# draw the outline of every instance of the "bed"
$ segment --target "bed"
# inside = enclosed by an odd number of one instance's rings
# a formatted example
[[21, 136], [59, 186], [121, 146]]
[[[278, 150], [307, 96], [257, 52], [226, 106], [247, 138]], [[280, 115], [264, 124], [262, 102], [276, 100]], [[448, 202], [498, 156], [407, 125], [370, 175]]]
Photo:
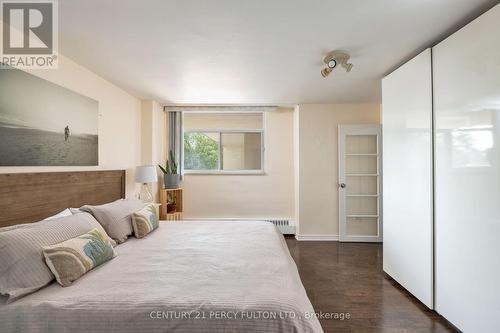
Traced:
[[159, 228], [143, 239], [132, 238], [115, 248], [118, 255], [114, 259], [91, 271], [68, 288], [53, 283], [12, 303], [0, 305], [0, 332], [246, 332], [323, 332], [301, 282], [296, 266], [280, 233], [274, 225], [264, 222], [200, 222], [161, 222]]

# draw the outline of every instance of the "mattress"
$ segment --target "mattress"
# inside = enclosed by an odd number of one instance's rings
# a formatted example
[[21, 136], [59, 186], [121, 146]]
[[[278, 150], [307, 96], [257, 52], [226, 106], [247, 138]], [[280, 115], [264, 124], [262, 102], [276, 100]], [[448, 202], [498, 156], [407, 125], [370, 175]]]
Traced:
[[161, 222], [160, 228], [143, 239], [130, 238], [127, 242], [116, 247], [117, 257], [87, 274], [67, 288], [54, 283], [11, 304], [0, 305], [0, 332], [121, 332], [323, 332], [301, 282], [295, 263], [280, 232], [271, 223], [250, 221], [246, 222]]

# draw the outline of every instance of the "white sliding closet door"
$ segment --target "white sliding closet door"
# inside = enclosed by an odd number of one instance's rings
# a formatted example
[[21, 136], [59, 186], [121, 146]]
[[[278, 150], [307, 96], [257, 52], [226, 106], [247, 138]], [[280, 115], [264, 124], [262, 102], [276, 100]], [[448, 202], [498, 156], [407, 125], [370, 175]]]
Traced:
[[436, 221], [436, 299], [436, 310], [464, 332], [498, 332], [500, 328], [500, 5], [496, 7], [438, 45], [433, 49], [435, 117], [436, 133], [435, 207]]
[[428, 49], [383, 79], [383, 165], [384, 169], [383, 182], [384, 239], [383, 248], [383, 269], [388, 274], [427, 306], [433, 309], [433, 236], [432, 213], [432, 94], [431, 51]]

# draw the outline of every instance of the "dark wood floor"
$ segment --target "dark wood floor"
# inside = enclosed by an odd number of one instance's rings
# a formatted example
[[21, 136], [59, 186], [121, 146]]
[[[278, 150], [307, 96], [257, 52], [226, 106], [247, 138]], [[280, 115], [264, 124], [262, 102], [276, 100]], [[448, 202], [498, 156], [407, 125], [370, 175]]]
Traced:
[[296, 263], [304, 286], [316, 312], [331, 313], [349, 313], [351, 318], [347, 320], [320, 320], [325, 333], [332, 332], [338, 333], [349, 332], [395, 332], [399, 333], [418, 332], [457, 332], [442, 317], [429, 310], [392, 280], [384, 275], [382, 268], [382, 245], [370, 243], [308, 242], [299, 242], [292, 238], [287, 238], [287, 244]]

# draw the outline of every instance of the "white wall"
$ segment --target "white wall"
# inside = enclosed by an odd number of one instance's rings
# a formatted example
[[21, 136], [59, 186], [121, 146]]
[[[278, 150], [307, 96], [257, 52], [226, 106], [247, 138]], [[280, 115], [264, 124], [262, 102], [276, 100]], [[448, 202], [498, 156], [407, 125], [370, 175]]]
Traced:
[[294, 140], [293, 127], [293, 109], [280, 109], [276, 112], [265, 112], [265, 175], [208, 175], [186, 174], [182, 183], [184, 190], [185, 218], [256, 218], [277, 217], [294, 218], [294, 169], [293, 144]]
[[383, 99], [383, 201], [384, 221], [383, 270], [430, 308], [433, 308], [433, 254], [432, 187], [432, 147], [431, 143], [432, 133], [432, 99], [431, 50], [428, 49], [385, 78], [382, 83]]
[[34, 70], [29, 72], [37, 76], [99, 101], [99, 117], [98, 121], [99, 137], [99, 167], [0, 167], [0, 173], [61, 171], [115, 169], [125, 169], [127, 173], [127, 183], [126, 192], [127, 196], [134, 196], [138, 189], [134, 181], [134, 168], [141, 163], [141, 104], [139, 100], [131, 95], [90, 71], [59, 54], [59, 68], [52, 70]]
[[297, 194], [299, 205], [297, 213], [299, 224], [299, 236], [326, 236], [337, 237], [339, 229], [338, 192], [338, 124], [380, 124], [380, 105], [376, 104], [306, 104], [298, 106], [296, 118], [298, 131], [296, 135], [297, 147], [299, 155], [297, 163], [298, 172], [295, 176], [299, 189]]
[[500, 16], [500, 4], [438, 45], [433, 50], [434, 84], [436, 131], [435, 209], [436, 239], [435, 249], [436, 267], [436, 310], [464, 332], [498, 332], [500, 325], [500, 203]]
[[344, 105], [325, 104], [323, 105], [301, 105], [293, 109], [280, 108], [278, 112], [266, 112], [265, 127], [266, 146], [265, 157], [266, 175], [208, 175], [186, 174], [182, 183], [184, 189], [186, 218], [249, 218], [280, 217], [295, 218], [298, 234], [308, 236], [338, 236], [337, 153], [338, 137], [337, 132], [338, 124], [380, 123], [380, 104], [360, 104]]
[[[166, 115], [159, 103], [151, 100], [145, 100], [141, 102], [141, 165], [165, 165], [167, 147], [166, 130]], [[149, 185], [154, 197], [154, 202], [159, 202], [159, 188], [161, 188], [163, 184], [163, 175], [160, 169], [156, 166], [158, 177], [158, 182]]]

